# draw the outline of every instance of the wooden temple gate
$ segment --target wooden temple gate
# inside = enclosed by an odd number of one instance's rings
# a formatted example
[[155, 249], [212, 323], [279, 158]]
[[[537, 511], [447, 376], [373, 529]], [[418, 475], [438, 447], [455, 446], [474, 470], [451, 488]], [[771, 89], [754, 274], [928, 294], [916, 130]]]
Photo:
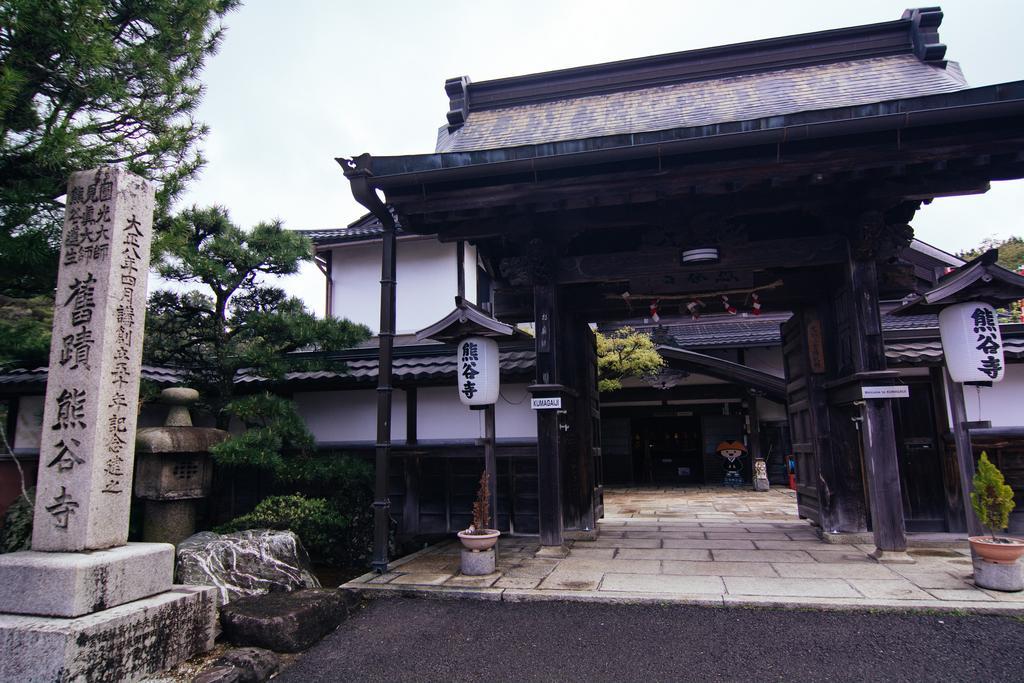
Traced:
[[[498, 320], [536, 323], [537, 375], [533, 395], [561, 397], [564, 411], [537, 411], [540, 540], [556, 553], [568, 533], [589, 533], [600, 514], [600, 470], [590, 323], [634, 319], [653, 302], [682, 311], [695, 298], [716, 306], [724, 294], [740, 300], [756, 291], [767, 309], [794, 313], [783, 329], [789, 417], [798, 464], [800, 512], [831, 533], [872, 531], [880, 552], [902, 552], [906, 546], [892, 406], [887, 399], [863, 398], [863, 387], [893, 384], [895, 373], [886, 369], [878, 302], [914, 289], [914, 273], [898, 256], [913, 236], [910, 222], [924, 200], [986, 191], [991, 180], [1024, 177], [1024, 82], [700, 126], [402, 157], [359, 157], [341, 160], [357, 199], [388, 225], [393, 212], [404, 230], [473, 243], [494, 284], [489, 310]], [[936, 68], [944, 68], [931, 10], [913, 11], [901, 21], [789, 39], [674, 56], [677, 79], [707, 78], [721, 59], [720, 74], [728, 76], [738, 56], [784, 70], [787, 60], [831, 60], [903, 51]], [[550, 102], [560, 93], [594, 96], [666, 75], [665, 62], [634, 61], [475, 84], [456, 78], [446, 84], [451, 100], [449, 135], [470, 124], [473, 112]], [[385, 193], [388, 210], [375, 191]]]

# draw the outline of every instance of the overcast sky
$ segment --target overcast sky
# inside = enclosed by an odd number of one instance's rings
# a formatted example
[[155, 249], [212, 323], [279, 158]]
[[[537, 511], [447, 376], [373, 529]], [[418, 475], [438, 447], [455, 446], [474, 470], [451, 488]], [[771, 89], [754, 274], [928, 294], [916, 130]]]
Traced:
[[[431, 152], [448, 104], [442, 85], [447, 77], [466, 75], [476, 81], [608, 61], [897, 19], [907, 4], [869, 0], [850, 3], [795, 0], [709, 2], [689, 0], [669, 2], [623, 1], [406, 1], [251, 0], [227, 18], [228, 31], [220, 53], [208, 59], [204, 77], [207, 91], [197, 116], [212, 128], [203, 145], [209, 163], [180, 204], [224, 204], [242, 227], [278, 217], [291, 229], [342, 227], [362, 214], [334, 157], [360, 154], [389, 155]], [[955, 0], [941, 4], [946, 15], [939, 32], [950, 60], [958, 61], [971, 87], [1024, 79], [1020, 31], [1024, 26], [1024, 1]], [[913, 225], [919, 238], [952, 252], [976, 245], [985, 237], [1024, 234], [1024, 181], [997, 183], [987, 195], [939, 199], [918, 213]], [[313, 266], [287, 284], [321, 314], [324, 288]]]

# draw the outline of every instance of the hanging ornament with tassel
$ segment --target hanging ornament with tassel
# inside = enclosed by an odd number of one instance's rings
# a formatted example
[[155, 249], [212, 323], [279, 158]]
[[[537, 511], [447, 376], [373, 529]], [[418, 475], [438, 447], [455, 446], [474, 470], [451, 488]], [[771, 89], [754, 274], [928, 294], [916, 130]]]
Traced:
[[757, 316], [761, 315], [761, 309], [762, 305], [759, 296], [755, 291], [750, 294], [752, 303], [751, 310], [752, 315]]
[[660, 299], [652, 302], [649, 307], [651, 319], [657, 324], [660, 320], [659, 309]]
[[734, 306], [730, 304], [728, 296], [722, 294], [721, 298], [725, 312], [731, 315], [737, 315], [737, 310]]
[[699, 319], [701, 310], [704, 306], [704, 303], [698, 299], [694, 299], [687, 304], [686, 308], [690, 315], [693, 320]]

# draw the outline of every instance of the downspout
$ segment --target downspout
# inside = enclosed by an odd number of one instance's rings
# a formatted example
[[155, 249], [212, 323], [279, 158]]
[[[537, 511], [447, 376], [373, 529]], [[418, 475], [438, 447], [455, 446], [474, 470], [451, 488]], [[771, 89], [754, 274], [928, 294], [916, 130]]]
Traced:
[[[355, 160], [338, 159], [350, 184], [354, 198], [380, 221], [383, 228], [382, 243], [381, 285], [377, 403], [377, 415], [375, 457], [374, 522], [374, 543], [371, 567], [380, 574], [388, 570], [388, 551], [390, 531], [390, 501], [388, 497], [389, 469], [391, 450], [392, 382], [393, 350], [396, 322], [396, 253], [395, 220], [370, 183], [371, 172]], [[368, 154], [358, 160], [368, 159]]]

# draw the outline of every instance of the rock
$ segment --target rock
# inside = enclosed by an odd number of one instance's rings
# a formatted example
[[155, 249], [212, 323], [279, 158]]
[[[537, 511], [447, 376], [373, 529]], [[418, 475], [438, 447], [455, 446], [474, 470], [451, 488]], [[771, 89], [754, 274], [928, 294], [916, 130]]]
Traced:
[[246, 647], [230, 650], [213, 662], [214, 666], [230, 666], [238, 671], [238, 683], [262, 683], [270, 678], [279, 669], [280, 659], [277, 654], [269, 650], [255, 647]]
[[319, 588], [320, 584], [311, 571], [308, 557], [297, 536], [293, 532], [262, 529], [241, 531], [222, 535], [211, 532], [201, 532], [186, 539], [177, 546], [176, 574], [178, 583], [193, 585], [211, 585], [217, 587], [223, 604], [238, 598], [276, 591], [289, 591], [304, 588]]
[[193, 683], [240, 683], [242, 672], [239, 668], [231, 665], [219, 665], [203, 671], [193, 679]]
[[192, 683], [240, 683], [242, 672], [236, 667], [229, 665], [218, 665], [201, 672], [192, 679]]
[[286, 593], [278, 592], [260, 596], [241, 598], [221, 608], [221, 623], [225, 638], [234, 644], [261, 647], [280, 652], [296, 652], [306, 649], [337, 627], [347, 616], [355, 600], [351, 592], [329, 589], [311, 589]]

